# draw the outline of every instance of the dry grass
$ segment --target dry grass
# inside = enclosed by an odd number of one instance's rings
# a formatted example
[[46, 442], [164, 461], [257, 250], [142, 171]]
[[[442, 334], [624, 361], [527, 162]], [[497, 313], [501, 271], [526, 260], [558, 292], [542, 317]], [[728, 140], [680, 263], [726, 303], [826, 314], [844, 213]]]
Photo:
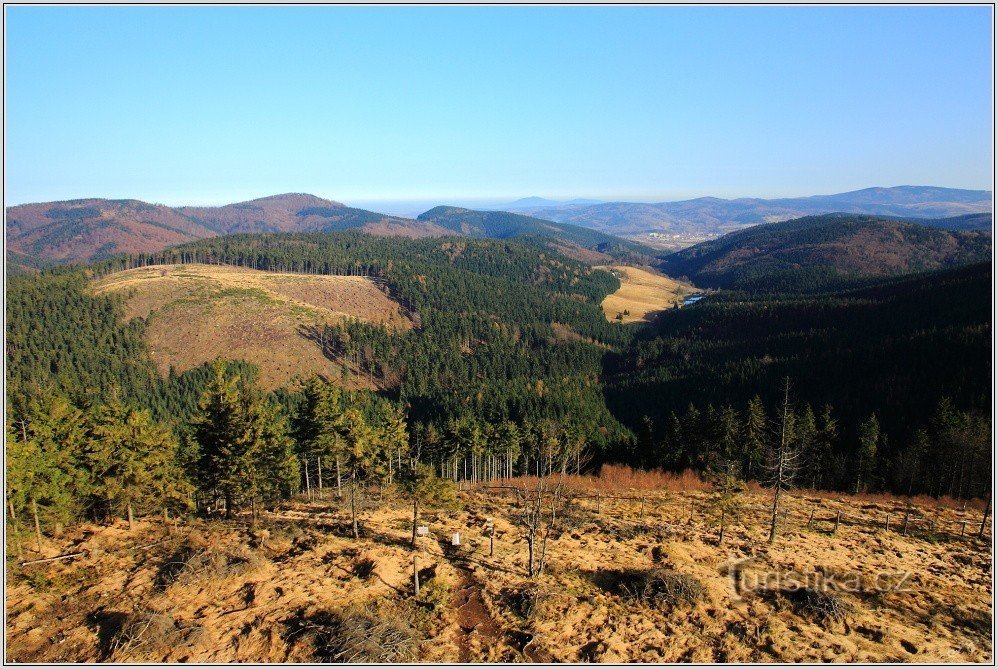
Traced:
[[620, 278], [621, 286], [615, 293], [606, 297], [602, 303], [603, 310], [608, 320], [616, 320], [617, 314], [624, 314], [621, 322], [628, 323], [651, 320], [657, 313], [672, 308], [686, 296], [697, 291], [694, 286], [648, 270], [629, 266], [602, 266], [598, 268], [611, 271]]
[[[126, 298], [126, 318], [146, 318], [145, 336], [153, 359], [162, 374], [167, 374], [171, 366], [181, 372], [218, 357], [246, 360], [261, 367], [260, 383], [269, 390], [286, 384], [296, 375], [321, 374], [334, 379], [341, 378], [341, 361], [327, 360], [317, 342], [308, 334], [314, 327], [342, 322], [347, 317], [401, 329], [411, 328], [411, 322], [402, 315], [398, 306], [370, 278], [274, 273], [222, 265], [189, 265], [143, 267], [106, 276], [93, 285], [98, 293], [118, 293]], [[349, 387], [371, 387], [370, 381], [361, 374], [351, 373]]]
[[[598, 492], [609, 495], [640, 491], [690, 492], [710, 490], [712, 486], [690, 469], [680, 473], [669, 472], [660, 469], [642, 470], [623, 465], [604, 464], [596, 476], [586, 475], [563, 475], [557, 474], [551, 477], [549, 486], [560, 485], [570, 491], [583, 494]], [[536, 477], [518, 477], [511, 480], [506, 480], [495, 482], [501, 485], [508, 485], [523, 489], [535, 489], [537, 482]]]
[[[853, 520], [882, 518], [886, 509], [846, 498], [816, 501], [796, 491], [785, 497], [789, 514], [774, 544], [766, 543], [770, 494], [745, 493], [745, 512], [728, 526], [724, 545], [716, 544], [717, 522], [706, 511], [712, 493], [698, 490], [607, 494], [599, 511], [593, 499], [573, 499], [548, 538], [546, 571], [532, 580], [525, 577], [527, 547], [514, 496], [483, 489], [461, 492], [462, 507], [424, 515], [431, 532], [416, 554], [423, 587], [418, 599], [412, 595], [413, 550], [408, 546], [412, 508], [394, 499], [362, 511], [368, 534], [357, 541], [340, 530], [349, 520], [348, 502], [294, 500], [264, 515], [270, 537], [253, 547], [260, 533], [243, 527], [244, 518], [229, 523], [181, 520], [174, 539], [139, 551], [164, 537], [159, 523], [140, 519], [132, 533], [124, 525], [71, 527], [51, 552], [87, 551], [79, 560], [24, 567], [45, 577], [7, 579], [7, 660], [23, 662], [82, 662], [112, 659], [202, 663], [343, 660], [447, 662], [488, 660], [574, 662], [990, 662], [993, 580], [990, 544], [975, 537], [931, 537]], [[257, 557], [260, 563], [251, 569], [202, 554], [206, 546], [216, 555]], [[950, 521], [973, 514], [918, 507], [912, 512]], [[839, 602], [788, 591], [801, 585], [832, 594]], [[456, 558], [445, 550], [453, 532], [461, 532], [462, 555]], [[834, 534], [827, 519], [838, 510], [849, 517]], [[642, 475], [621, 469], [605, 478], [629, 482]], [[367, 579], [359, 578], [357, 565], [370, 559], [377, 565]], [[823, 526], [806, 528], [808, 516], [817, 502]], [[159, 570], [172, 562], [183, 566], [159, 582]], [[903, 576], [876, 588], [878, 575]], [[484, 528], [494, 527], [494, 553]], [[197, 644], [186, 633], [198, 626]]]

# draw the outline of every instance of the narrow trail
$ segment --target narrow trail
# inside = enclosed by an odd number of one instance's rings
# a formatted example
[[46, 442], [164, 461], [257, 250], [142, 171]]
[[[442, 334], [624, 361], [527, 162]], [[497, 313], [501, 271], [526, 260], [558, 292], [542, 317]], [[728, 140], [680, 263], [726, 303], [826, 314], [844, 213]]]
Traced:
[[440, 540], [444, 558], [459, 572], [459, 580], [451, 600], [451, 606], [456, 614], [459, 631], [457, 642], [459, 651], [458, 662], [469, 663], [510, 661], [502, 655], [502, 646], [521, 652], [526, 660], [533, 663], [550, 663], [554, 658], [543, 648], [534, 646], [535, 635], [518, 630], [505, 630], [492, 616], [486, 606], [482, 593], [483, 587], [473, 570], [464, 559], [456, 555]]
[[501, 631], [486, 609], [482, 595], [482, 587], [470, 570], [463, 566], [455, 564], [454, 566], [460, 571], [460, 580], [452, 598], [451, 605], [456, 614], [460, 633], [458, 637], [459, 657], [458, 661], [462, 663], [487, 661], [483, 654], [494, 648], [496, 643], [501, 640]]

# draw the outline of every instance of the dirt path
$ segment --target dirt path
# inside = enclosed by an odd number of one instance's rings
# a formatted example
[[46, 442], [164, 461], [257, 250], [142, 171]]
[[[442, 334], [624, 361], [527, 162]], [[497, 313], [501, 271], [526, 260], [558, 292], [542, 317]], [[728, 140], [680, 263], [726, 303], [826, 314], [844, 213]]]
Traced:
[[489, 652], [501, 638], [499, 627], [486, 609], [482, 595], [482, 587], [469, 569], [455, 564], [460, 574], [460, 580], [452, 598], [451, 605], [456, 614], [460, 633], [458, 638], [459, 654], [458, 661], [462, 663], [487, 661], [482, 655]]

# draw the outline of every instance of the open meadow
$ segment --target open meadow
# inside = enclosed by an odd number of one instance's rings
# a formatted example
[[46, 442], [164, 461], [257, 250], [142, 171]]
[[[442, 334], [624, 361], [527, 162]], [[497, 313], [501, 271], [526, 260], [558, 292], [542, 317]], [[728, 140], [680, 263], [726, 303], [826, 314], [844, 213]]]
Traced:
[[621, 285], [619, 289], [605, 298], [601, 306], [608, 320], [619, 320], [625, 323], [649, 321], [663, 311], [673, 308], [687, 296], [696, 292], [696, 288], [687, 282], [680, 281], [650, 270], [629, 266], [616, 265], [598, 267], [611, 272], [620, 279]]

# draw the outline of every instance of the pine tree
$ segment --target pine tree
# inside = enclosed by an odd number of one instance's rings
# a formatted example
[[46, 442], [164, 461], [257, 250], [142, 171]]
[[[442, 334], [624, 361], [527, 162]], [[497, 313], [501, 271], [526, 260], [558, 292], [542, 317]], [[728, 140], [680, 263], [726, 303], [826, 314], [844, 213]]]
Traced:
[[297, 486], [298, 471], [293, 453], [293, 441], [288, 434], [288, 425], [277, 407], [258, 393], [247, 383], [240, 384], [239, 375], [227, 375], [225, 366], [217, 361], [212, 368], [214, 376], [199, 404], [200, 414], [193, 422], [193, 433], [200, 450], [197, 465], [197, 478], [200, 489], [208, 493], [221, 495], [225, 501], [226, 515], [230, 516], [237, 502], [247, 500], [251, 503], [255, 519], [257, 501], [262, 497], [269, 500], [290, 495]]
[[879, 421], [874, 413], [860, 425], [858, 447], [856, 457], [856, 468], [857, 474], [854, 492], [859, 493], [870, 485], [875, 470], [878, 444], [880, 437], [880, 430]]
[[89, 493], [90, 478], [79, 462], [87, 439], [82, 412], [61, 395], [45, 394], [31, 399], [21, 413], [7, 428], [6, 478], [8, 511], [12, 522], [17, 523], [30, 518], [36, 533], [40, 551], [42, 527], [52, 531], [75, 520], [84, 510], [84, 500]]
[[409, 464], [400, 471], [396, 485], [402, 497], [412, 504], [412, 528], [411, 545], [415, 546], [420, 511], [424, 509], [452, 507], [457, 501], [453, 483], [435, 476], [432, 466], [412, 460]]
[[757, 395], [748, 402], [742, 436], [743, 470], [743, 477], [747, 482], [760, 475], [766, 452], [767, 420], [765, 409], [760, 397]]
[[369, 425], [359, 409], [351, 407], [345, 410], [339, 423], [339, 428], [344, 444], [344, 464], [348, 473], [350, 494], [352, 529], [355, 540], [360, 538], [357, 510], [357, 498], [360, 486], [368, 475], [374, 470], [377, 456], [377, 448], [376, 433]]

